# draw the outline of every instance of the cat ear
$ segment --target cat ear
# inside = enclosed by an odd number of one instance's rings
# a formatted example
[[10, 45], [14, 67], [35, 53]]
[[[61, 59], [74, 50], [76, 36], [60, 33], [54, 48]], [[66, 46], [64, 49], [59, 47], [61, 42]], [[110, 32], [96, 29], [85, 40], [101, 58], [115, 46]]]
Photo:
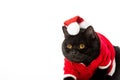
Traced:
[[89, 26], [85, 31], [85, 35], [86, 37], [94, 39], [98, 38], [97, 35], [92, 26]]
[[69, 34], [66, 27], [64, 25], [62, 28], [65, 38], [66, 38], [70, 35]]

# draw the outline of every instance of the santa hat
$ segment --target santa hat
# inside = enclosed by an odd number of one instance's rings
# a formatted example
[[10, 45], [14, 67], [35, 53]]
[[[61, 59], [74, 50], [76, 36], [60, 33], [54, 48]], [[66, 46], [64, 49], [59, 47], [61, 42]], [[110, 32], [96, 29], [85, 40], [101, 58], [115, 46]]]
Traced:
[[79, 32], [81, 27], [82, 28], [86, 28], [91, 25], [89, 24], [88, 23], [84, 21], [84, 19], [78, 16], [76, 16], [70, 19], [65, 21], [64, 23], [64, 27], [66, 27], [69, 34], [72, 35], [77, 35]]

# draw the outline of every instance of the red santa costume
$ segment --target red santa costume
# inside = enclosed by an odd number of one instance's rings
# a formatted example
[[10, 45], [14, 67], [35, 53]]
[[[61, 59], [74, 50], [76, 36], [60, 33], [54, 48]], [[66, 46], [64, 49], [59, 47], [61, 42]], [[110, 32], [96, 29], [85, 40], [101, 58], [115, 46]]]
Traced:
[[[91, 65], [86, 66], [82, 63], [76, 63], [72, 62], [65, 58], [64, 61], [65, 59], [64, 70], [64, 78], [67, 77], [72, 77], [76, 80], [88, 80], [92, 77], [94, 73], [97, 68], [101, 69], [105, 69], [107, 68], [109, 69], [108, 74], [108, 75], [112, 76], [114, 74], [115, 68], [115, 52], [113, 47], [111, 43], [106, 37], [99, 33], [97, 33], [98, 36], [100, 40], [100, 53], [98, 57], [89, 64]], [[84, 27], [86, 24], [86, 27], [89, 26], [83, 19], [78, 16], [77, 16], [73, 18], [72, 18], [69, 20], [68, 20], [64, 23], [67, 28], [71, 27], [72, 26], [68, 26], [72, 23], [78, 22], [76, 23], [80, 26], [76, 29], [76, 31], [71, 32], [73, 31], [69, 29], [74, 29], [72, 28], [68, 29], [69, 34], [74, 35], [78, 34], [78, 33], [77, 29], [81, 30], [78, 28]], [[81, 23], [82, 21], [82, 25]], [[73, 27], [73, 24], [72, 25]]]

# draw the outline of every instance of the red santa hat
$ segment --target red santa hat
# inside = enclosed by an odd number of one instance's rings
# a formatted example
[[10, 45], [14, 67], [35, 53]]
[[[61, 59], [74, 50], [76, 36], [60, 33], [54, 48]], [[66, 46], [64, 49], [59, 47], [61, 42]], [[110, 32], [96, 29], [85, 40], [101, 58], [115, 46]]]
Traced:
[[67, 30], [70, 35], [77, 35], [79, 32], [81, 27], [82, 28], [86, 28], [91, 25], [89, 24], [88, 23], [84, 21], [84, 19], [78, 16], [76, 16], [72, 18], [68, 20], [67, 19], [64, 23], [64, 26], [67, 27]]

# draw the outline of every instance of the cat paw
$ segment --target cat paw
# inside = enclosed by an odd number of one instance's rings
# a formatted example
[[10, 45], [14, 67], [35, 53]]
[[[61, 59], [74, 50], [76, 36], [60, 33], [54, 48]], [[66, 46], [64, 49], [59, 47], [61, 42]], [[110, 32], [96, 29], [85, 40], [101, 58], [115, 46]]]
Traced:
[[112, 76], [106, 75], [105, 77], [104, 75], [104, 80], [111, 80]]
[[67, 77], [62, 80], [76, 80], [72, 77]]

